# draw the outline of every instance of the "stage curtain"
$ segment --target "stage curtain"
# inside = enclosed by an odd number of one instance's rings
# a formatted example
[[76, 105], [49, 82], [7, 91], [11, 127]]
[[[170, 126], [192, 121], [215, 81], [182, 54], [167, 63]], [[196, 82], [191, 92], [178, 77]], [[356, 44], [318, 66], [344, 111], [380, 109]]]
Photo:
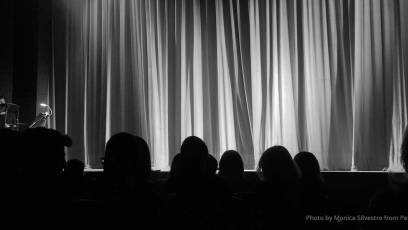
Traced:
[[53, 0], [52, 76], [49, 82], [49, 103], [55, 108], [50, 127], [72, 136], [74, 145], [66, 151], [69, 158], [82, 159], [90, 168], [100, 168], [106, 142], [114, 133], [127, 132], [144, 138], [150, 146], [152, 163], [159, 168], [167, 168], [185, 137], [192, 135], [199, 136], [206, 142], [210, 153], [219, 159], [224, 151], [234, 149], [241, 153], [246, 169], [253, 169], [264, 150], [274, 145], [283, 145], [294, 155], [301, 151], [309, 151], [315, 154], [323, 170], [380, 170], [386, 167], [400, 167], [400, 146], [407, 121], [407, 99], [408, 35], [408, 2], [393, 0], [327, 0], [225, 0], [221, 1], [203, 0]]

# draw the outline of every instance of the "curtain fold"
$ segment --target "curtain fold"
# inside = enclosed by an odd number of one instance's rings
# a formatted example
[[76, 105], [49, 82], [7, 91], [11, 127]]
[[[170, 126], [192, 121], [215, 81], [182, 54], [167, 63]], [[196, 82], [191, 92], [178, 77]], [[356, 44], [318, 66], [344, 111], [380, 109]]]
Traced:
[[191, 134], [200, 137], [208, 144], [209, 152], [219, 159], [224, 151], [234, 149], [241, 154], [246, 169], [253, 169], [264, 150], [274, 145], [284, 145], [293, 156], [300, 151], [309, 151], [315, 154], [322, 168], [326, 170], [381, 170], [386, 167], [399, 168], [400, 147], [407, 122], [407, 103], [408, 31], [408, 2], [399, 0], [345, 0], [269, 0], [170, 0], [166, 1], [154, 0], [59, 0], [53, 2], [53, 74], [49, 88], [50, 103], [55, 108], [51, 126], [73, 137], [73, 146], [67, 150], [68, 158], [82, 159], [89, 168], [100, 168], [106, 142], [114, 133], [127, 132], [144, 138], [150, 147], [152, 164], [161, 169], [168, 168], [173, 157], [179, 152], [182, 141]]

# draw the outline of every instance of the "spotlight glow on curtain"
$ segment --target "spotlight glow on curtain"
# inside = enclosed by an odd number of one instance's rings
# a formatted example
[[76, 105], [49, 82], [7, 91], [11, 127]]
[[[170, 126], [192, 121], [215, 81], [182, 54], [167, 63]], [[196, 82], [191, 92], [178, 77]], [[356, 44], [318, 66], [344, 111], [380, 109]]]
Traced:
[[252, 169], [264, 150], [274, 145], [284, 145], [293, 156], [300, 151], [309, 151], [315, 154], [322, 168], [332, 170], [349, 170], [352, 166], [362, 170], [380, 170], [385, 167], [399, 167], [399, 148], [404, 130], [407, 124], [407, 104], [408, 30], [408, 1], [357, 0], [353, 1], [281, 0], [262, 1], [161, 0], [60, 0], [53, 3], [53, 77], [50, 81], [50, 99], [55, 109], [53, 127], [73, 137], [74, 145], [68, 151], [68, 157], [82, 159], [92, 168], [101, 168], [100, 159], [104, 154], [105, 143], [115, 133], [126, 132], [143, 137], [150, 146], [153, 164], [166, 168], [177, 153], [184, 138], [191, 135], [199, 136], [207, 143], [210, 153], [218, 158], [226, 150], [235, 149], [242, 155], [246, 168]]

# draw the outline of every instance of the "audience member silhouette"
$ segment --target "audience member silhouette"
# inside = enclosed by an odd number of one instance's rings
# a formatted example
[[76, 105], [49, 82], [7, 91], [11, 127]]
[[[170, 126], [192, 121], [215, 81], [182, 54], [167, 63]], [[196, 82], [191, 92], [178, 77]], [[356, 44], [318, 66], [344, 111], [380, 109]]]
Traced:
[[151, 160], [150, 151], [148, 146], [146, 142], [143, 138], [136, 136], [134, 136], [134, 138], [138, 143], [138, 151], [137, 151], [139, 155], [138, 166], [137, 166], [133, 176], [133, 181], [134, 185], [140, 188], [148, 189], [152, 189], [159, 192], [159, 188], [150, 180], [151, 172]]
[[[329, 196], [330, 192], [328, 186], [324, 184], [323, 176], [320, 171], [320, 167], [317, 159], [312, 153], [308, 152], [299, 152], [294, 158], [294, 160], [300, 170], [302, 176], [300, 181], [300, 185], [303, 192], [301, 193], [300, 200], [302, 207], [304, 211], [304, 216], [309, 215], [313, 216], [317, 216], [332, 215], [332, 211], [330, 207]], [[327, 229], [333, 227], [334, 222], [330, 223], [326, 221], [306, 221], [305, 226], [308, 229]]]
[[208, 149], [205, 143], [199, 138], [194, 136], [191, 136], [186, 138], [183, 142], [181, 146], [181, 152], [182, 156], [181, 161], [181, 171], [183, 174], [183, 176], [190, 176], [203, 175], [207, 159]]
[[24, 190], [24, 196], [25, 208], [22, 212], [30, 223], [30, 225], [41, 228], [64, 228], [64, 223], [67, 217], [66, 208], [69, 204], [69, 195], [63, 188], [61, 178], [63, 170], [66, 166], [64, 147], [72, 145], [72, 141], [67, 135], [61, 135], [58, 131], [39, 127], [40, 128], [28, 129], [24, 132], [24, 149], [21, 153], [20, 160], [22, 167]]
[[166, 190], [169, 194], [174, 193], [183, 194], [187, 193], [191, 194], [212, 195], [219, 197], [223, 197], [232, 195], [232, 190], [225, 179], [213, 174], [213, 175], [204, 174], [208, 155], [208, 150], [206, 144], [199, 138], [195, 136], [190, 136], [184, 140], [181, 147], [179, 171], [179, 175], [171, 177], [166, 181]]
[[[42, 179], [48, 182], [59, 179], [66, 165], [64, 147], [72, 145], [72, 140], [66, 135], [61, 135], [58, 131], [41, 127], [37, 128], [27, 129], [24, 134], [27, 142], [27, 152], [24, 152], [24, 158], [23, 163], [25, 176], [32, 177], [36, 177], [36, 179]], [[37, 184], [38, 180], [34, 182]]]
[[408, 172], [408, 125], [405, 130], [405, 131], [402, 144], [401, 147], [401, 163], [405, 171]]
[[242, 159], [240, 155], [237, 151], [233, 150], [229, 150], [224, 152], [220, 160], [219, 166], [219, 170], [218, 174], [226, 179], [230, 184], [232, 188], [235, 193], [240, 192], [253, 192], [253, 182], [245, 178], [244, 169], [244, 165]]
[[204, 172], [207, 174], [211, 175], [215, 175], [218, 167], [218, 163], [214, 156], [210, 154], [208, 154], [207, 157], [206, 164]]
[[[367, 216], [381, 216], [383, 219], [385, 216], [392, 217], [398, 217], [397, 220], [390, 221], [385, 220], [381, 221], [369, 221], [363, 222], [363, 229], [407, 229], [408, 225], [407, 221], [400, 217], [408, 217], [408, 180], [400, 182], [392, 179], [392, 175], [390, 175], [392, 184], [392, 188], [388, 190], [381, 192], [374, 197], [371, 201], [367, 212]], [[404, 134], [403, 141], [401, 147], [401, 164], [406, 172], [405, 176], [407, 175], [408, 159], [408, 125]]]
[[118, 133], [111, 137], [106, 146], [104, 166], [104, 186], [101, 193], [101, 200], [106, 203], [107, 207], [104, 222], [105, 227], [126, 228], [154, 228], [163, 227], [168, 224], [165, 220], [167, 216], [166, 205], [163, 197], [157, 192], [153, 190], [137, 188], [137, 185], [141, 178], [145, 179], [148, 174], [146, 164], [146, 152], [142, 153], [139, 151], [146, 151], [145, 142], [127, 133]]
[[328, 186], [324, 184], [324, 180], [322, 175], [318, 161], [314, 155], [312, 153], [308, 152], [301, 152], [296, 155], [295, 154], [294, 160], [298, 167], [301, 173], [302, 178], [306, 179], [306, 182], [309, 190], [316, 193], [320, 193], [328, 197], [329, 197], [330, 193]]
[[75, 177], [79, 176], [83, 176], [84, 174], [84, 170], [85, 166], [83, 162], [77, 159], [72, 159], [68, 161], [67, 164], [66, 168], [64, 170], [64, 174], [66, 174]]
[[176, 155], [175, 155], [172, 161], [171, 167], [170, 170], [170, 177], [176, 177], [181, 176], [181, 168], [180, 170], [181, 164], [181, 154], [179, 153]]
[[3, 128], [5, 129], [0, 129], [0, 151], [1, 155], [0, 168], [0, 206], [3, 211], [0, 216], [0, 220], [3, 226], [12, 226], [18, 229], [24, 229], [30, 227], [29, 223], [22, 214], [22, 210], [24, 210], [24, 202], [22, 199], [24, 193], [22, 185], [22, 168], [21, 168], [18, 156], [24, 143], [22, 143], [22, 136], [19, 132]]
[[206, 144], [199, 138], [194, 136], [190, 136], [183, 141], [181, 148], [181, 153], [176, 157], [180, 160], [173, 161], [173, 165], [177, 162], [181, 164], [177, 167], [177, 174], [169, 177], [166, 183], [166, 190], [169, 194], [168, 199], [177, 228], [188, 229], [222, 229], [233, 226], [245, 227], [242, 223], [242, 218], [237, 213], [243, 213], [240, 204], [240, 200], [232, 197], [233, 192], [226, 180], [218, 175], [205, 173], [205, 168], [208, 157], [208, 150]]
[[21, 169], [18, 157], [18, 154], [21, 150], [22, 145], [21, 141], [22, 137], [19, 132], [3, 128], [5, 129], [0, 129], [0, 151], [2, 158], [0, 162], [0, 184], [2, 189], [0, 189], [1, 198], [4, 200], [11, 199], [13, 200], [18, 197], [14, 197], [14, 196], [18, 190], [14, 190], [20, 181], [21, 179]]
[[87, 184], [85, 175], [84, 170], [85, 166], [83, 162], [77, 159], [72, 159], [67, 162], [67, 165], [64, 170], [62, 177], [64, 186], [65, 186], [65, 190], [69, 191], [68, 193], [72, 200], [77, 200], [82, 198], [87, 189]]
[[[182, 174], [180, 174], [181, 154], [179, 153], [174, 156], [172, 161], [171, 164], [169, 175], [169, 177], [178, 177]], [[161, 179], [157, 181], [155, 183], [159, 189], [160, 192], [164, 195], [171, 193], [171, 191], [167, 191], [166, 189], [167, 189], [166, 185], [167, 179]]]
[[260, 158], [258, 165], [258, 171], [263, 181], [255, 185], [254, 189], [257, 209], [259, 210], [261, 215], [257, 216], [257, 224], [262, 229], [293, 229], [300, 228], [302, 225], [303, 216], [299, 200], [299, 195], [298, 191], [299, 187], [298, 182], [299, 172], [290, 154], [286, 148], [282, 146], [273, 146], [265, 151]]
[[[65, 162], [64, 148], [72, 145], [71, 138], [54, 130], [41, 127], [27, 130], [23, 133], [7, 129], [0, 129], [0, 151], [3, 157], [0, 163], [0, 184], [1, 206], [8, 212], [0, 218], [4, 224], [14, 224], [18, 228], [51, 228], [55, 229], [108, 228], [126, 229], [131, 228], [198, 228], [202, 229], [225, 228], [249, 228], [245, 216], [252, 218], [257, 229], [326, 229], [335, 226], [318, 223], [312, 224], [305, 222], [305, 215], [332, 215], [327, 203], [331, 191], [324, 183], [319, 164], [315, 156], [309, 152], [300, 152], [293, 158], [284, 146], [273, 146], [263, 153], [258, 164], [258, 172], [262, 181], [254, 186], [251, 181], [245, 179], [243, 162], [239, 153], [233, 150], [225, 151], [219, 162], [219, 172], [216, 176], [217, 161], [208, 151], [206, 144], [198, 137], [192, 136], [185, 139], [181, 146], [180, 153], [173, 158], [169, 179], [165, 180], [164, 189], [160, 191], [150, 179], [151, 163], [149, 146], [142, 138], [126, 133], [119, 133], [111, 137], [107, 143], [105, 152], [103, 184], [97, 189], [98, 193], [90, 199], [84, 201], [83, 194], [87, 189], [84, 171], [84, 163], [76, 159]], [[408, 180], [400, 183], [395, 181], [392, 188], [376, 195], [371, 202], [366, 216], [408, 216]], [[398, 221], [379, 221], [361, 222], [363, 229], [405, 229], [408, 225], [401, 217]], [[233, 197], [233, 193], [243, 193], [252, 191], [254, 195], [250, 200], [254, 202], [253, 209], [243, 212], [240, 200]], [[406, 130], [401, 148], [401, 163], [407, 173], [408, 166], [408, 130]], [[170, 214], [164, 197], [156, 191], [163, 192], [166, 196], [172, 212]], [[174, 227], [168, 218], [173, 218], [176, 223]]]

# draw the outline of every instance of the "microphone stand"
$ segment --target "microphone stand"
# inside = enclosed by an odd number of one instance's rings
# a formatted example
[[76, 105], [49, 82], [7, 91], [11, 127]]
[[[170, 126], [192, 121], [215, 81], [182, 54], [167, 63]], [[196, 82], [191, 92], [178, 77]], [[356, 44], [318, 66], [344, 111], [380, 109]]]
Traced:
[[46, 122], [48, 117], [52, 115], [52, 111], [50, 107], [49, 106], [45, 104], [41, 104], [41, 106], [47, 107], [50, 111], [50, 113], [48, 113], [48, 111], [44, 113], [40, 113], [42, 114], [42, 117], [37, 116], [36, 120], [29, 126], [29, 128], [44, 127], [46, 126]]
[[50, 113], [46, 112], [44, 118], [44, 128], [46, 126], [47, 118], [52, 115], [52, 111], [50, 107], [47, 105], [46, 104], [47, 107], [50, 111]]

